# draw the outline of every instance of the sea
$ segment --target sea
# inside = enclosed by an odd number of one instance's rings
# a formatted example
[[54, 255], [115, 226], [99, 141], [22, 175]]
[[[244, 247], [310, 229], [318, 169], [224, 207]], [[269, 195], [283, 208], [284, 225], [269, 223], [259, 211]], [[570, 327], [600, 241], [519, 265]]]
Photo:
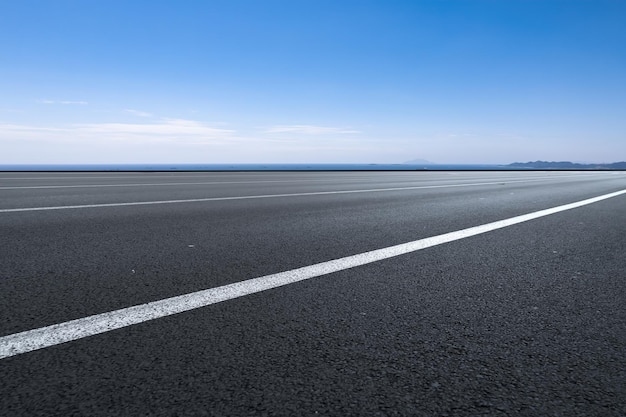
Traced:
[[519, 168], [514, 168], [507, 165], [473, 165], [447, 164], [340, 164], [335, 164], [10, 164], [0, 165], [0, 171], [41, 172], [45, 171], [64, 172], [78, 172], [87, 171], [101, 172], [105, 171], [116, 172], [175, 171], [315, 171], [425, 171], [429, 170], [438, 171], [454, 170], [459, 171], [476, 171], [519, 170]]

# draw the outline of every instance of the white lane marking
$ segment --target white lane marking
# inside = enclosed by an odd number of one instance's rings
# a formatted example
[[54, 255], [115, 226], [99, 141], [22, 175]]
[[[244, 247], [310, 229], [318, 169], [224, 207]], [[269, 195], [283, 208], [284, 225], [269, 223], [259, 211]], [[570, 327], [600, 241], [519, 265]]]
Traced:
[[87, 188], [110, 187], [132, 187], [169, 186], [192, 185], [218, 185], [223, 184], [227, 185], [234, 184], [246, 184], [269, 183], [309, 182], [327, 182], [331, 179], [295, 179], [291, 180], [271, 180], [249, 181], [221, 181], [199, 182], [183, 182], [176, 183], [172, 182], [164, 183], [139, 183], [117, 184], [94, 184], [72, 185], [48, 185], [26, 186], [0, 186], [0, 190], [33, 189], [45, 189], [68, 188]]
[[[358, 172], [348, 171], [327, 172], [323, 171], [279, 172], [242, 172], [236, 171], [230, 172], [226, 171], [222, 172], [207, 172], [206, 175], [180, 175], [173, 173], [170, 175], [155, 175], [149, 172], [139, 172], [133, 176], [125, 176], [112, 174], [108, 176], [91, 176], [80, 173], [83, 176], [74, 175], [50, 177], [3, 177], [0, 170], [0, 180], [43, 180], [110, 179], [144, 179], [167, 178], [175, 179], [182, 178], [192, 178], [205, 179], [209, 176], [213, 178], [216, 177], [226, 177], [241, 176], [252, 174], [256, 176], [262, 175], [272, 177], [280, 176], [285, 173], [294, 174], [308, 174], [312, 173], [330, 176], [325, 179], [320, 179], [319, 181], [330, 180], [334, 179], [330, 175], [338, 173], [342, 176], [360, 180], [363, 174], [372, 174], [377, 177], [381, 175], [397, 177], [412, 177], [416, 175], [421, 176], [435, 174], [446, 174], [450, 176], [463, 175], [471, 174], [471, 172], [427, 171], [397, 171], [393, 172], [385, 171]], [[607, 175], [609, 172], [596, 172], [574, 171], [569, 172], [555, 171], [550, 173], [551, 177], [532, 177], [535, 178], [554, 178]], [[512, 175], [519, 174], [528, 176], [532, 175], [544, 174], [530, 171], [512, 171], [506, 173]], [[494, 171], [492, 172], [479, 172], [483, 174], [503, 174], [503, 172]], [[498, 179], [512, 179], [519, 178], [519, 176], [512, 177], [492, 178], [493, 180]], [[620, 171], [610, 172], [609, 174], [615, 175], [620, 173]], [[302, 181], [318, 181], [314, 180], [302, 179]], [[297, 178], [292, 181], [300, 181]], [[443, 177], [438, 180], [445, 180]]]
[[[334, 175], [335, 174], [360, 176], [364, 174], [380, 175], [379, 174], [398, 176], [419, 174], [417, 175], [432, 174], [463, 175], [472, 174], [472, 171], [407, 171], [288, 171], [210, 171], [191, 173], [182, 171], [178, 172], [139, 171], [134, 173], [96, 172], [91, 173], [78, 171], [67, 173], [67, 175], [58, 175], [58, 173], [50, 172], [50, 175], [56, 176], [27, 176], [13, 177], [9, 176], [5, 177], [4, 174], [10, 174], [6, 171], [0, 171], [0, 179], [13, 180], [25, 180], [72, 179], [76, 178], [85, 179], [120, 179], [125, 178], [129, 179], [138, 178], [202, 178], [218, 176], [226, 177], [251, 175], [278, 176], [288, 173], [293, 175], [306, 174]], [[601, 174], [605, 171], [590, 172], [586, 171], [514, 171], [477, 171], [473, 174], [509, 174], [513, 175], [517, 173], [524, 175], [539, 175], [547, 173], [555, 175], [586, 174]], [[42, 175], [45, 173], [36, 173]]]
[[[237, 181], [221, 181], [199, 182], [179, 182], [157, 183], [139, 183], [117, 184], [98, 184], [50, 185], [20, 186], [0, 186], [0, 190], [42, 189], [88, 188], [111, 187], [142, 187], [165, 186], [197, 185], [246, 184], [268, 183], [317, 182], [328, 182], [333, 180], [330, 177], [325, 179], [302, 179], [280, 180]], [[509, 182], [520, 181], [537, 181], [551, 179], [562, 179], [563, 177], [548, 176], [544, 177], [535, 177], [524, 180], [519, 180], [515, 177], [492, 178], [491, 181], [505, 181]], [[371, 179], [352, 178], [351, 182], [371, 182]], [[591, 176], [582, 174], [584, 175], [567, 176], [567, 178], [576, 178]], [[463, 181], [472, 181], [472, 179], [465, 180], [459, 179], [455, 179]], [[442, 179], [439, 181], [449, 181], [449, 179]], [[404, 181], [414, 182], [414, 179]]]
[[[41, 177], [4, 177], [1, 175], [7, 172], [0, 171], [0, 179], [5, 180], [38, 180], [61, 179], [73, 179], [77, 178], [82, 179], [115, 179], [160, 178], [206, 178], [208, 174], [213, 177], [222, 174], [225, 176], [233, 176], [237, 174], [245, 174], [246, 172], [233, 171], [213, 172], [209, 171], [205, 173], [207, 175], [186, 175], [182, 175], [181, 172], [174, 172], [170, 174], [159, 174], [156, 172], [146, 171], [136, 172], [136, 175], [127, 175], [112, 173], [110, 175], [100, 176], [104, 173], [94, 173], [94, 175], [88, 175], [88, 173], [78, 171], [64, 176], [57, 176], [53, 177], [49, 176]], [[257, 175], [260, 172], [249, 172]]]
[[90, 179], [105, 179], [109, 180], [114, 179], [144, 179], [167, 178], [207, 178], [204, 176], [176, 176], [176, 177], [164, 175], [156, 176], [148, 176], [138, 175], [136, 176], [107, 176], [103, 177], [89, 176], [72, 176], [50, 177], [4, 177], [0, 176], [0, 180], [63, 180]]
[[327, 191], [280, 194], [257, 195], [222, 197], [216, 197], [189, 199], [149, 201], [137, 202], [106, 203], [78, 205], [33, 207], [19, 208], [0, 209], [0, 213], [6, 213], [59, 210], [97, 208], [150, 205], [186, 203], [238, 200], [278, 198], [309, 196], [347, 194], [368, 193], [411, 190], [445, 188], [493, 185], [501, 185], [515, 183], [525, 183], [537, 181], [543, 181], [543, 179], [533, 179], [531, 180], [507, 181], [498, 181], [478, 183], [453, 184], [421, 186], [384, 188], [351, 190]]
[[625, 194], [626, 189], [620, 191], [564, 205], [431, 237], [328, 261], [283, 272], [264, 276], [209, 289], [199, 291], [122, 309], [77, 319], [62, 323], [0, 337], [0, 359], [48, 347], [175, 314], [271, 289], [332, 273], [364, 265], [492, 231], [553, 214], [587, 205]]

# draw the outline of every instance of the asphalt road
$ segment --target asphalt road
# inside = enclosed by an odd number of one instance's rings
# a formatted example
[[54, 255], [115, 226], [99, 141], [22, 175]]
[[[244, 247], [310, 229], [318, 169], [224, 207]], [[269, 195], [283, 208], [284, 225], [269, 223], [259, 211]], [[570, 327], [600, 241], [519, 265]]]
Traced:
[[[201, 415], [485, 415], [626, 416], [626, 194], [485, 233], [111, 331], [0, 359], [0, 416]], [[619, 191], [626, 189], [626, 172], [364, 172], [158, 173], [6, 173], [0, 173], [0, 346], [9, 335], [264, 276], [474, 227]]]

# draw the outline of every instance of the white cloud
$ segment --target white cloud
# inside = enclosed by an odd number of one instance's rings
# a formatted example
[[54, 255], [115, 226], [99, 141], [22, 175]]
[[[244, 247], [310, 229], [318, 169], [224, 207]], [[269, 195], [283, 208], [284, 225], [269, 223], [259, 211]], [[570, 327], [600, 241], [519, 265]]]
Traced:
[[25, 138], [34, 137], [41, 134], [52, 134], [61, 133], [66, 130], [62, 128], [45, 127], [11, 124], [6, 123], [2, 123], [0, 126], [0, 138], [6, 139], [15, 138]]
[[197, 121], [181, 119], [165, 119], [157, 123], [103, 123], [78, 125], [74, 126], [75, 133], [101, 135], [116, 139], [134, 139], [159, 140], [157, 141], [169, 140], [180, 141], [181, 139], [185, 140], [202, 141], [211, 141], [215, 139], [221, 139], [233, 136], [235, 131], [227, 129], [215, 128]]
[[342, 128], [332, 127], [328, 127], [309, 125], [277, 125], [266, 129], [264, 133], [288, 133], [312, 135], [337, 134], [351, 134], [360, 133], [359, 131]]
[[[247, 136], [229, 128], [187, 119], [146, 119], [136, 123], [95, 123], [60, 125], [35, 125], [0, 123], [0, 163], [155, 163], [159, 162], [200, 163], [267, 163], [290, 162], [295, 163], [377, 161], [388, 151], [376, 150], [378, 144], [354, 135], [340, 137], [329, 135], [324, 136], [302, 135], [297, 141], [274, 135]], [[333, 133], [344, 129], [331, 129]]]
[[148, 118], [154, 116], [150, 113], [146, 112], [132, 109], [125, 109], [125, 112], [129, 113], [136, 116], [141, 117]]
[[61, 100], [55, 100], [41, 99], [43, 100], [38, 100], [39, 103], [46, 104], [52, 104], [71, 105], [88, 105], [88, 101], [81, 101]]
[[234, 130], [217, 128], [198, 121], [178, 119], [168, 119], [147, 123], [101, 123], [58, 125], [33, 125], [0, 123], [0, 164], [29, 163], [165, 163], [173, 162], [185, 163], [205, 163], [225, 161], [236, 161], [242, 154], [253, 160], [259, 144], [256, 139], [238, 136]]
[[73, 142], [91, 142], [124, 141], [130, 143], [172, 142], [181, 143], [212, 143], [224, 139], [234, 138], [234, 130], [215, 128], [197, 121], [178, 119], [166, 119], [156, 123], [106, 123], [78, 124], [63, 126], [34, 126], [11, 124], [0, 124], [0, 139], [12, 140], [19, 139], [60, 142], [64, 143]]

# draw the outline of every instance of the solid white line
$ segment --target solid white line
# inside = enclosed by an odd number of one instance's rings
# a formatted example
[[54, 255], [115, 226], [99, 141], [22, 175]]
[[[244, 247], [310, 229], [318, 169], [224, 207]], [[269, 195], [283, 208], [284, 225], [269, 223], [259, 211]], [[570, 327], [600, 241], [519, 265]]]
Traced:
[[[58, 184], [52, 185], [16, 186], [0, 186], [0, 190], [44, 189], [86, 188], [115, 187], [142, 187], [165, 186], [198, 185], [245, 184], [270, 183], [317, 182], [328, 182], [333, 180], [330, 177], [325, 179], [302, 179], [280, 180], [237, 181], [221, 181], [199, 182], [178, 182], [156, 183], [138, 183], [116, 184], [85, 184], [63, 185]], [[521, 182], [522, 181], [538, 181], [552, 179], [562, 179], [563, 177], [548, 176], [544, 177], [535, 177], [524, 180], [517, 180], [518, 177], [512, 177], [492, 178], [491, 181]], [[368, 179], [352, 178], [351, 182], [372, 182]], [[577, 178], [589, 176], [590, 175], [584, 175], [568, 176], [567, 178]], [[446, 178], [441, 181], [449, 181], [452, 179]]]
[[274, 274], [200, 291], [100, 314], [6, 336], [0, 338], [0, 359], [52, 346], [90, 336], [179, 313], [309, 279], [413, 252], [430, 247], [466, 238], [586, 205], [621, 195], [626, 194], [626, 189], [620, 191], [572, 203], [457, 231], [341, 258]]
[[134, 202], [108, 203], [79, 205], [57, 206], [32, 207], [20, 208], [0, 209], [0, 213], [24, 212], [57, 210], [80, 209], [114, 207], [170, 204], [221, 201], [257, 199], [278, 198], [309, 196], [364, 193], [428, 189], [463, 187], [494, 185], [500, 185], [516, 183], [524, 183], [538, 181], [543, 181], [543, 179], [534, 179], [530, 180], [508, 181], [497, 181], [477, 183], [454, 184], [422, 186], [400, 187], [369, 189], [311, 192], [280, 194], [256, 195], [241, 196], [198, 198], [194, 199], [167, 200]]
[[[113, 173], [113, 172], [106, 176], [96, 176], [88, 175], [88, 173], [76, 171], [73, 176], [72, 174], [61, 176], [57, 176], [53, 177], [49, 176], [41, 177], [3, 177], [2, 174], [6, 172], [0, 171], [0, 180], [39, 180], [62, 179], [122, 179], [122, 178], [126, 179], [149, 178], [149, 179], [158, 178], [205, 178], [208, 176], [217, 176], [213, 174], [225, 174], [228, 176], [234, 176], [235, 174], [239, 174], [242, 172], [206, 172], [207, 175], [180, 175], [180, 173], [175, 173], [158, 175], [150, 171], [136, 172], [136, 175], [125, 175]], [[101, 175], [101, 173], [93, 173], [96, 175]]]
[[164, 183], [139, 183], [117, 184], [95, 184], [73, 185], [48, 185], [26, 186], [1, 186], [0, 190], [33, 189], [46, 189], [69, 188], [87, 188], [110, 187], [134, 187], [167, 186], [196, 185], [244, 184], [271, 183], [307, 182], [328, 182], [330, 179], [321, 179], [317, 180], [313, 179], [305, 179], [299, 180], [295, 179], [293, 180], [271, 180], [249, 181], [222, 181], [200, 182], [192, 182], [176, 183], [172, 182]]

